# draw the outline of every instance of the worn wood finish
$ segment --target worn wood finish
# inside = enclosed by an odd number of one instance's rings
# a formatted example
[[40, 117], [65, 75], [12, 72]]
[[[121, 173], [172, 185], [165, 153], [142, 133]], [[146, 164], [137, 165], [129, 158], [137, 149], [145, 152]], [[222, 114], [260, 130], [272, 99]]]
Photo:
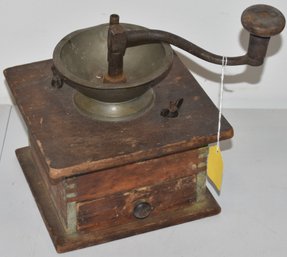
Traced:
[[[181, 62], [176, 56], [170, 72], [154, 89], [156, 98], [153, 108], [143, 116], [135, 120], [122, 122], [99, 122], [81, 115], [75, 108], [72, 102], [74, 90], [66, 85], [61, 89], [54, 89], [49, 85], [52, 78], [51, 60], [11, 68], [4, 71], [12, 93], [26, 123], [29, 135], [30, 146], [22, 149], [18, 149], [16, 153], [57, 251], [63, 252], [109, 241], [216, 214], [221, 210], [206, 188], [206, 165], [208, 144], [216, 141], [218, 113], [217, 109]], [[169, 107], [169, 102], [183, 97], [184, 101], [177, 118], [168, 118], [160, 116], [161, 109]], [[136, 218], [135, 210], [139, 203], [146, 203], [151, 207], [149, 215], [142, 219]], [[233, 134], [232, 126], [223, 118], [222, 122], [221, 139], [230, 138]]]
[[[123, 222], [128, 223], [134, 220], [133, 213], [134, 204], [138, 201], [145, 199], [155, 208], [154, 215], [165, 208], [175, 206], [186, 201], [192, 202], [196, 197], [196, 174], [206, 171], [206, 163], [208, 148], [206, 147], [178, 153], [158, 158], [101, 171], [62, 180], [57, 183], [51, 183], [40, 160], [39, 155], [35, 150], [31, 139], [30, 151], [32, 160], [44, 183], [46, 190], [50, 192], [50, 198], [55, 207], [58, 211], [58, 216], [68, 230], [69, 229], [68, 218], [68, 203], [77, 203], [77, 228], [80, 230], [96, 227], [96, 229], [102, 229], [99, 219], [99, 216], [106, 220], [104, 224], [108, 224], [111, 220], [115, 220], [114, 211], [120, 213], [124, 211], [121, 217], [117, 216], [116, 219], [119, 226]], [[157, 192], [155, 196], [153, 192]]]
[[53, 204], [58, 211], [57, 212], [59, 217], [61, 221], [64, 225], [66, 227], [68, 226], [67, 221], [67, 207], [66, 196], [67, 194], [65, 186], [65, 180], [60, 181], [57, 183], [51, 183], [51, 181], [47, 174], [45, 169], [43, 167], [43, 162], [41, 162], [42, 158], [39, 157], [39, 152], [35, 151], [35, 149], [31, 140], [30, 141], [30, 150], [31, 158], [37, 171], [43, 182], [44, 190], [46, 190], [50, 195], [50, 199]]
[[54, 205], [51, 201], [49, 191], [43, 190], [44, 186], [43, 181], [38, 170], [34, 165], [29, 147], [18, 149], [16, 153], [19, 161], [41, 213], [54, 244], [58, 252], [65, 252], [113, 240], [146, 232], [152, 230], [174, 225], [193, 220], [209, 216], [214, 215], [220, 212], [220, 208], [212, 196], [207, 189], [203, 192], [201, 201], [194, 201], [193, 203], [179, 206], [160, 213], [160, 214], [152, 219], [145, 219], [132, 223], [123, 224], [121, 225], [104, 229], [99, 232], [91, 230], [85, 231], [67, 231], [60, 220]]
[[208, 147], [182, 152], [153, 159], [109, 169], [102, 171], [92, 173], [87, 176], [78, 176], [71, 182], [75, 184], [74, 196], [69, 197], [68, 201], [80, 201], [99, 198], [104, 196], [132, 190], [136, 188], [144, 187], [156, 183], [162, 183], [166, 181], [173, 180], [178, 178], [196, 174], [206, 168], [205, 163], [206, 163]]
[[[50, 84], [52, 78], [51, 65], [51, 60], [15, 67], [5, 70], [5, 76], [17, 104], [36, 144], [44, 159], [49, 176], [54, 179], [62, 178], [140, 161], [168, 154], [203, 146], [216, 141], [218, 110], [193, 77], [176, 56], [169, 74], [154, 88], [156, 96], [155, 104], [149, 112], [135, 120], [123, 122], [101, 122], [87, 118], [79, 113], [72, 104], [74, 90], [66, 85], [60, 89], [53, 89]], [[161, 117], [160, 113], [163, 108], [168, 108], [170, 101], [174, 101], [180, 98], [185, 98], [177, 118], [169, 118]], [[233, 134], [232, 128], [223, 117], [221, 129], [221, 139], [231, 138]]]
[[169, 210], [189, 204], [195, 200], [196, 200], [196, 176], [189, 176], [184, 178], [183, 178], [140, 188], [130, 191], [101, 198], [91, 201], [87, 201], [77, 204], [78, 216], [77, 225], [79, 230], [83, 230], [88, 228], [92, 228], [95, 230], [100, 230], [125, 224], [139, 222], [139, 221], [134, 215], [134, 209], [137, 203], [142, 202], [148, 202], [153, 208], [148, 218], [151, 223], [154, 217], [159, 215], [165, 211]]

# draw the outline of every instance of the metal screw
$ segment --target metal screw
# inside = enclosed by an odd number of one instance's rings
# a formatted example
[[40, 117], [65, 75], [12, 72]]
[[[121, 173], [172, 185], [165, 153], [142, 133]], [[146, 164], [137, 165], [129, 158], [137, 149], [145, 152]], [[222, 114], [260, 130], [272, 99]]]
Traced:
[[181, 98], [174, 101], [170, 101], [169, 106], [169, 108], [162, 109], [160, 115], [164, 117], [174, 118], [178, 116], [178, 112], [180, 108], [183, 103], [184, 99], [182, 98]]

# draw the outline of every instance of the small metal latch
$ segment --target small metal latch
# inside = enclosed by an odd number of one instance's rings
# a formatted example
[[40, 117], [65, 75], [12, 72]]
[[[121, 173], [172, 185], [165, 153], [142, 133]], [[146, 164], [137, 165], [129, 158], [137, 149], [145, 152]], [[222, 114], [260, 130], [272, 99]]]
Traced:
[[51, 82], [51, 86], [55, 88], [60, 88], [62, 87], [64, 82], [62, 78], [57, 74], [55, 66], [53, 65], [51, 68], [53, 75]]
[[162, 109], [160, 115], [164, 117], [173, 118], [177, 117], [178, 116], [178, 112], [180, 108], [183, 103], [184, 99], [182, 98], [181, 98], [174, 101], [170, 101], [168, 110], [166, 107], [166, 109]]

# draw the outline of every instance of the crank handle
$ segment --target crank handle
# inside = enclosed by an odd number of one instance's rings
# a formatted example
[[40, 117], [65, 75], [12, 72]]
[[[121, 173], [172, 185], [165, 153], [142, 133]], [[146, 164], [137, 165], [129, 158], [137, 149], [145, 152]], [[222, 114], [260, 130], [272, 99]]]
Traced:
[[[223, 56], [217, 55], [207, 51], [183, 38], [168, 32], [157, 30], [133, 30], [127, 31], [119, 24], [119, 16], [115, 14], [110, 16], [110, 24], [108, 32], [108, 78], [110, 78], [109, 82], [124, 80], [123, 69], [123, 59], [126, 48], [139, 45], [163, 42], [176, 46], [206, 61], [217, 64], [222, 64], [222, 60]], [[258, 66], [263, 64], [266, 54], [270, 37], [278, 34], [285, 28], [285, 19], [283, 14], [277, 9], [271, 6], [265, 5], [255, 5], [248, 8], [242, 13], [241, 20], [243, 26], [250, 34], [248, 49], [245, 55], [234, 57], [227, 57], [227, 65], [245, 65]]]

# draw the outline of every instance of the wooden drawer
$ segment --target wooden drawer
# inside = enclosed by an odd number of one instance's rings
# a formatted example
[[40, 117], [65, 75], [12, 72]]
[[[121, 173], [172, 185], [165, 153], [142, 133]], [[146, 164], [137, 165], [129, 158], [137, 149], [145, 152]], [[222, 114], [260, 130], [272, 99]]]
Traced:
[[90, 201], [81, 202], [77, 203], [77, 230], [83, 230], [90, 229], [97, 230], [101, 230], [129, 223], [142, 221], [140, 219], [149, 219], [152, 223], [152, 219], [163, 212], [180, 206], [189, 204], [195, 200], [196, 194], [196, 176], [192, 175], [163, 183], [139, 188], [120, 194], [115, 194]]

